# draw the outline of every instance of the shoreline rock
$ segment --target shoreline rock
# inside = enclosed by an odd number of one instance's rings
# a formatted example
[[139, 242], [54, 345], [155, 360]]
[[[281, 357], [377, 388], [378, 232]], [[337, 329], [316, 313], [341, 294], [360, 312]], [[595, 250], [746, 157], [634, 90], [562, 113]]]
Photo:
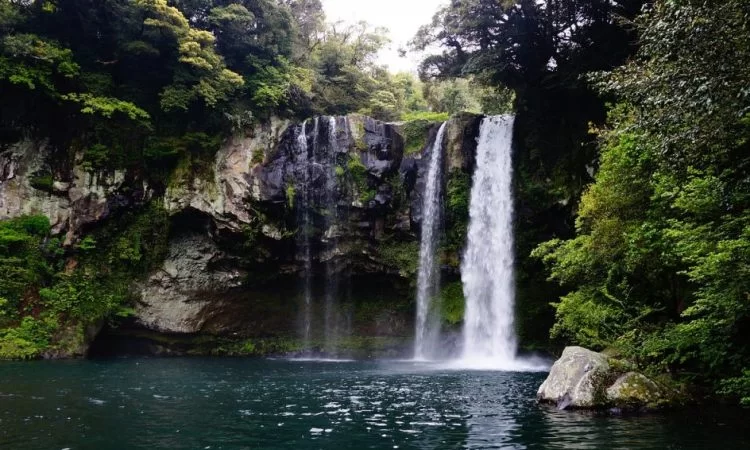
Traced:
[[642, 374], [627, 369], [628, 365], [602, 354], [580, 347], [567, 347], [560, 358], [553, 365], [547, 378], [536, 393], [538, 403], [554, 404], [559, 410], [573, 409], [594, 410], [613, 409], [617, 411], [637, 411], [661, 409], [674, 403], [673, 399], [668, 393], [668, 389]]

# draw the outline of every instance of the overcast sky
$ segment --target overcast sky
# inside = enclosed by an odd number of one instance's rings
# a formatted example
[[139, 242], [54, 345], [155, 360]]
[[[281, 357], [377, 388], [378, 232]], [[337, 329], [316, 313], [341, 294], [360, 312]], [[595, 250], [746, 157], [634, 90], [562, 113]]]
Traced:
[[407, 71], [415, 71], [419, 61], [418, 55], [408, 54], [406, 58], [400, 58], [397, 51], [400, 47], [406, 49], [406, 44], [416, 33], [420, 26], [430, 23], [433, 15], [448, 0], [323, 0], [324, 7], [328, 22], [342, 20], [348, 22], [366, 21], [375, 26], [388, 27], [391, 40], [390, 48], [380, 53], [380, 63], [387, 65], [392, 72]]

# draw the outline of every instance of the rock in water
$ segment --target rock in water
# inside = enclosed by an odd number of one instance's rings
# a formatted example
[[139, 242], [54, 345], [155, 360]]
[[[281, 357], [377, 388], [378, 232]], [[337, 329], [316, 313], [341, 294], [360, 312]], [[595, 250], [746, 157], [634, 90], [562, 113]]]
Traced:
[[605, 379], [611, 370], [607, 357], [599, 353], [594, 352], [581, 347], [567, 347], [564, 351], [561, 358], [552, 366], [548, 377], [538, 390], [537, 397], [538, 401], [557, 404], [562, 409], [569, 408], [592, 408], [597, 407], [597, 391], [601, 389], [601, 381]]
[[567, 347], [560, 358], [552, 367], [548, 377], [538, 390], [537, 397], [538, 402], [555, 404], [558, 409], [595, 409], [614, 408], [618, 410], [647, 410], [665, 407], [679, 400], [673, 395], [667, 395], [666, 389], [640, 373], [632, 372], [623, 373], [628, 364], [610, 358], [605, 355], [579, 347]]

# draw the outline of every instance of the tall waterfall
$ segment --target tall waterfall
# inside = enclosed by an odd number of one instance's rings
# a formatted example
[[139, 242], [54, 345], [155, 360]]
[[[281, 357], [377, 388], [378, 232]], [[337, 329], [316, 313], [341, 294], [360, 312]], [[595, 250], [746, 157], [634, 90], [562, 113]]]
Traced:
[[466, 251], [462, 263], [461, 271], [466, 304], [463, 341], [463, 360], [468, 364], [503, 369], [515, 369], [517, 344], [514, 329], [514, 282], [513, 233], [512, 164], [511, 153], [514, 117], [510, 116], [498, 116], [483, 119], [478, 140], [476, 169], [473, 179], [470, 203], [470, 221]]
[[311, 340], [312, 306], [312, 260], [310, 234], [312, 230], [310, 212], [311, 197], [310, 180], [310, 171], [307, 163], [308, 157], [308, 142], [306, 130], [307, 121], [303, 121], [297, 139], [295, 156], [298, 162], [297, 166], [299, 171], [296, 175], [297, 181], [297, 192], [294, 200], [298, 202], [297, 209], [297, 221], [300, 226], [300, 231], [297, 238], [297, 260], [301, 259], [304, 265], [303, 282], [303, 291], [304, 301], [302, 323], [302, 332], [305, 348], [309, 348]]
[[338, 148], [336, 118], [332, 116], [328, 121], [328, 143], [325, 155], [326, 160], [324, 165], [327, 169], [325, 176], [325, 189], [322, 201], [322, 205], [325, 216], [326, 234], [324, 238], [327, 244], [327, 249], [330, 254], [325, 266], [325, 278], [324, 307], [325, 345], [326, 351], [336, 354], [340, 334], [338, 313], [339, 279], [334, 260], [337, 249], [337, 222], [338, 210], [336, 198], [336, 191], [337, 183], [335, 171]]
[[434, 299], [438, 294], [439, 278], [439, 268], [435, 259], [440, 230], [442, 171], [442, 148], [447, 121], [441, 125], [431, 150], [422, 210], [422, 221], [417, 294], [417, 318], [416, 322], [415, 359], [424, 359], [434, 357], [439, 333], [439, 321], [435, 310]]

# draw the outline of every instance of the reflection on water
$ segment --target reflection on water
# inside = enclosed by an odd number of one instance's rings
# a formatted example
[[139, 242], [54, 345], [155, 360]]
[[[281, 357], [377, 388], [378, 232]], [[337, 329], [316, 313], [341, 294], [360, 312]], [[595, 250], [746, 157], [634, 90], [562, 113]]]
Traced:
[[256, 449], [381, 448], [385, 449], [524, 448], [608, 449], [621, 448], [748, 448], [741, 413], [711, 414], [707, 412], [616, 418], [538, 408], [533, 397], [545, 374], [445, 370], [440, 366], [403, 361], [385, 363], [245, 360], [237, 359], [127, 359], [107, 361], [0, 363], [0, 449]]

